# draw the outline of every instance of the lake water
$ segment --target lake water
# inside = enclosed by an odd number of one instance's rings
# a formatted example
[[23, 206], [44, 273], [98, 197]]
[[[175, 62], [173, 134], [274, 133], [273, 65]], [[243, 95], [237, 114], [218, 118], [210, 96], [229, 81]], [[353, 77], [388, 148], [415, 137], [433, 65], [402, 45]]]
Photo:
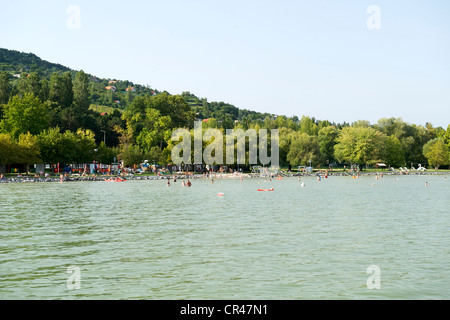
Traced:
[[[181, 187], [181, 179], [167, 187], [165, 180], [154, 181], [35, 183], [18, 183], [0, 184], [0, 299], [290, 299], [450, 299], [450, 199], [450, 175], [387, 176], [381, 179], [366, 175], [358, 178], [332, 176], [319, 182], [313, 177], [302, 177], [305, 187], [294, 177], [266, 182], [262, 179], [215, 179], [213, 184], [210, 180], [194, 179], [191, 188]], [[258, 188], [274, 187], [274, 192], [257, 192]], [[377, 266], [379, 272], [368, 271], [368, 266]]]

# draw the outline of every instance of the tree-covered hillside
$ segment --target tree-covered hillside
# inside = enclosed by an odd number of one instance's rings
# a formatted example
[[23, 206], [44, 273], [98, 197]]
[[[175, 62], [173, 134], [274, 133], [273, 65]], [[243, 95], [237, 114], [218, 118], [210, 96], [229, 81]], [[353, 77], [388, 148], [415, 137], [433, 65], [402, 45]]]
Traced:
[[17, 51], [0, 48], [0, 71], [7, 71], [13, 74], [19, 74], [22, 72], [37, 72], [41, 75], [49, 75], [55, 72], [62, 72], [71, 71], [70, 69], [59, 64], [51, 63], [47, 61], [43, 60], [32, 53], [25, 53]]
[[[210, 102], [189, 92], [176, 95], [133, 83], [127, 80], [101, 79], [89, 74], [44, 61], [33, 55], [0, 48], [0, 165], [30, 165], [37, 162], [54, 163], [88, 163], [92, 161], [110, 163], [117, 157], [126, 165], [140, 164], [145, 158], [163, 164], [171, 162], [171, 152], [175, 145], [171, 138], [174, 129], [187, 128], [194, 138], [194, 120], [201, 120], [203, 130], [214, 129], [224, 135], [227, 129], [253, 129], [259, 134], [260, 129], [279, 129], [279, 161], [282, 166], [308, 165], [310, 161], [316, 166], [327, 166], [337, 163], [364, 165], [374, 165], [381, 162], [394, 167], [427, 164], [437, 168], [450, 164], [450, 128], [434, 127], [429, 123], [424, 126], [404, 122], [401, 118], [383, 118], [373, 125], [365, 120], [341, 124], [306, 116], [300, 118], [262, 113], [239, 108], [224, 102]], [[204, 141], [203, 149], [211, 150], [211, 146]], [[248, 152], [244, 164], [250, 164]]]
[[[158, 90], [145, 85], [137, 84], [128, 80], [99, 78], [94, 75], [88, 74], [89, 82], [90, 103], [94, 109], [99, 106], [104, 106], [124, 110], [133, 100], [136, 96], [155, 95], [166, 92], [165, 90]], [[20, 76], [27, 76], [30, 74], [36, 74], [43, 81], [50, 82], [52, 75], [57, 74], [61, 75], [67, 72], [74, 78], [77, 71], [76, 71], [61, 65], [53, 63], [43, 60], [32, 53], [25, 53], [17, 51], [0, 48], [0, 72], [5, 71], [9, 73], [11, 82], [13, 87], [18, 87]], [[267, 116], [273, 116], [270, 114], [257, 112], [238, 108], [230, 104], [223, 102], [209, 102], [204, 98], [199, 98], [189, 92], [184, 92], [182, 95], [193, 109], [199, 119], [215, 118], [225, 122], [231, 123], [236, 120], [249, 119], [247, 120], [263, 119]], [[12, 95], [18, 92], [13, 90]]]

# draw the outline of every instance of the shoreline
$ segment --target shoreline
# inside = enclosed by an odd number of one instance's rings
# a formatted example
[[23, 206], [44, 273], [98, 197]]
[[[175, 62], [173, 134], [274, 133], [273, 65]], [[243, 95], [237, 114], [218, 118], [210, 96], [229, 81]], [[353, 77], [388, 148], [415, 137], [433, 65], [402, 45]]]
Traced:
[[[232, 173], [214, 173], [211, 175], [194, 174], [189, 175], [185, 174], [177, 174], [158, 176], [124, 175], [126, 176], [74, 176], [64, 177], [62, 181], [60, 177], [34, 177], [28, 176], [4, 178], [0, 180], [0, 184], [5, 183], [26, 183], [55, 182], [59, 183], [64, 182], [103, 181], [120, 177], [126, 180], [140, 181], [145, 180], [166, 180], [176, 178], [177, 180], [190, 179], [240, 179], [240, 177], [253, 179], [262, 178], [275, 177], [278, 175], [247, 173], [240, 174]], [[363, 176], [391, 175], [398, 176], [421, 175], [450, 175], [450, 172], [422, 172], [413, 171], [411, 172], [361, 172], [357, 173], [343, 172], [328, 172], [327, 176], [344, 176], [349, 177], [358, 175]], [[324, 173], [312, 172], [314, 173], [295, 173], [281, 174], [282, 178], [297, 177], [316, 177], [319, 175], [324, 175]]]

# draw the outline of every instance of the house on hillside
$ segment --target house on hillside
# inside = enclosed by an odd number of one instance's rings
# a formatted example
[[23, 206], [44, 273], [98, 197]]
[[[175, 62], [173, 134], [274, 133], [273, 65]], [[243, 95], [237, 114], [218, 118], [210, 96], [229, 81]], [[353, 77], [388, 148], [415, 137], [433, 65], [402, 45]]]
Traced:
[[112, 90], [114, 92], [118, 89], [114, 86], [106, 86], [105, 89], [108, 90]]
[[136, 91], [135, 87], [130, 87], [126, 88], [127, 93], [128, 91], [135, 92]]

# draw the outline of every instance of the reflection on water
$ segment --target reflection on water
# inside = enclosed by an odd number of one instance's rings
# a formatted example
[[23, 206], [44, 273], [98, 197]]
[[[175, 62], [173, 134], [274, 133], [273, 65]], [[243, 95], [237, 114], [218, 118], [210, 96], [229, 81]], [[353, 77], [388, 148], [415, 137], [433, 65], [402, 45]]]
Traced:
[[[450, 181], [441, 176], [389, 176], [376, 180], [372, 177], [330, 177], [319, 182], [313, 177], [303, 177], [304, 188], [295, 177], [266, 183], [263, 179], [228, 180], [215, 178], [213, 185], [209, 180], [195, 179], [191, 188], [181, 187], [180, 179], [167, 188], [165, 181], [128, 181], [124, 183], [89, 182], [0, 184], [0, 299], [443, 299], [450, 299], [449, 210]], [[366, 280], [372, 275], [366, 271], [371, 264], [381, 269], [380, 289], [368, 289]], [[72, 265], [80, 268], [80, 289], [70, 290], [67, 281], [71, 275], [66, 269]], [[258, 188], [274, 187], [274, 192], [257, 192]]]

